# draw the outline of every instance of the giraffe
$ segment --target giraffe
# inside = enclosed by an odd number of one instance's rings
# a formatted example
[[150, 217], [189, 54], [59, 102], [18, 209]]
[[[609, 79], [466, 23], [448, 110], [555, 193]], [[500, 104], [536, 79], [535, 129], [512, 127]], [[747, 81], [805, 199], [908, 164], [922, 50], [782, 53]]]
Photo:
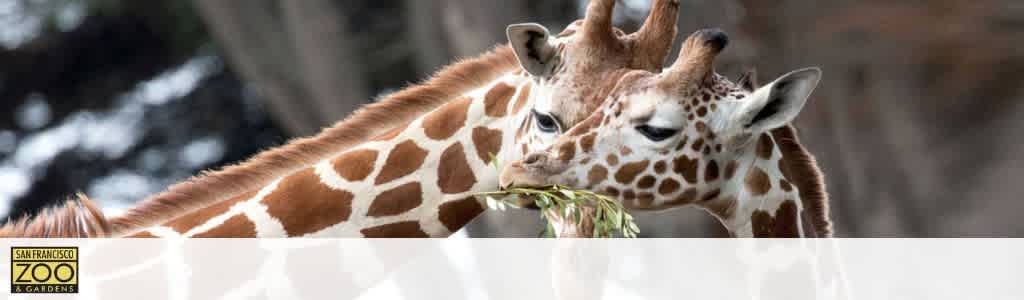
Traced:
[[659, 70], [670, 50], [676, 29], [679, 0], [655, 0], [649, 17], [638, 31], [628, 35], [610, 25], [615, 0], [592, 0], [584, 17], [555, 37], [543, 26], [531, 23], [511, 25], [507, 30], [509, 44], [475, 59], [460, 62], [439, 72], [427, 83], [405, 89], [364, 108], [315, 137], [294, 141], [283, 147], [262, 153], [248, 162], [200, 176], [147, 199], [122, 216], [106, 220], [86, 197], [29, 221], [25, 220], [0, 228], [0, 236], [235, 237], [445, 237], [460, 228], [484, 210], [473, 194], [498, 189], [498, 172], [489, 167], [492, 157], [500, 162], [518, 160], [523, 154], [546, 147], [566, 128], [581, 121], [596, 108], [609, 90], [604, 84], [633, 69]]
[[794, 128], [789, 123], [796, 117], [820, 79], [821, 71], [817, 68], [800, 69], [784, 75], [760, 88], [752, 73], [745, 74], [735, 84], [713, 70], [714, 59], [728, 44], [727, 34], [717, 29], [704, 29], [694, 33], [685, 41], [679, 56], [671, 66], [658, 73], [638, 69], [620, 78], [600, 109], [561, 136], [547, 149], [527, 155], [524, 159], [506, 165], [500, 177], [501, 186], [535, 186], [558, 184], [602, 192], [618, 198], [629, 209], [657, 210], [685, 206], [696, 206], [710, 212], [736, 237], [831, 237], [831, 223], [828, 217], [827, 197], [821, 174], [813, 157], [800, 144]]

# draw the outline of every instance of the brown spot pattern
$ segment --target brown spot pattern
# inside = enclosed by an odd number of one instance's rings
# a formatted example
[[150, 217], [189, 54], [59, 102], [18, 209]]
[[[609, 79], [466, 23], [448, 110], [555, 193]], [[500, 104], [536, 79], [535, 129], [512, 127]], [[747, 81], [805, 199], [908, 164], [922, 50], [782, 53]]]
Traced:
[[698, 133], [704, 133], [707, 129], [707, 125], [702, 121], [698, 121], [697, 123], [696, 121], [695, 127]]
[[789, 181], [793, 181], [793, 176], [789, 167], [785, 155], [778, 160], [778, 167], [780, 171], [784, 178], [785, 179]]
[[657, 179], [654, 177], [650, 175], [646, 175], [642, 177], [641, 177], [639, 181], [637, 182], [637, 186], [642, 189], [646, 189], [651, 188], [656, 184]]
[[763, 195], [767, 193], [771, 188], [771, 184], [770, 180], [768, 176], [761, 168], [757, 167], [753, 167], [747, 174], [744, 180], [746, 188], [752, 195], [757, 196]]
[[780, 187], [785, 191], [787, 192], [792, 191], [792, 186], [788, 181], [784, 179], [780, 179], [779, 182]]
[[572, 128], [567, 134], [571, 136], [579, 136], [591, 132], [600, 125], [604, 115], [602, 112], [596, 112], [589, 117]]
[[340, 176], [349, 181], [359, 181], [364, 179], [373, 171], [378, 154], [376, 150], [365, 149], [361, 150], [350, 151], [336, 158], [332, 162], [335, 170]]
[[576, 144], [572, 142], [563, 142], [558, 148], [558, 159], [562, 161], [568, 161], [572, 159], [575, 155], [576, 148]]
[[175, 219], [164, 225], [179, 233], [185, 233], [190, 229], [203, 224], [214, 217], [224, 214], [234, 205], [240, 202], [248, 200], [256, 196], [257, 191], [253, 191], [235, 197], [228, 200], [218, 202]]
[[443, 193], [451, 194], [464, 192], [469, 190], [476, 182], [475, 176], [466, 159], [461, 143], [457, 143], [450, 146], [442, 153], [438, 170], [438, 179], [437, 183]]
[[128, 238], [159, 238], [148, 231], [142, 231], [128, 236]]
[[756, 152], [757, 156], [763, 159], [770, 159], [772, 155], [773, 151], [774, 145], [773, 141], [767, 133], [762, 133], [759, 138], [756, 148]]
[[762, 238], [766, 237], [783, 238], [788, 238], [799, 237], [798, 218], [797, 208], [794, 201], [790, 200], [786, 200], [780, 206], [773, 217], [767, 212], [762, 210], [758, 210], [753, 213], [751, 217], [751, 222], [754, 236]]
[[403, 221], [405, 222], [400, 222], [388, 224], [362, 229], [360, 232], [367, 238], [421, 238], [430, 237], [422, 229], [418, 221]]
[[731, 161], [726, 165], [724, 175], [727, 180], [732, 178], [735, 174], [735, 172], [737, 168], [737, 164], [735, 161]]
[[628, 184], [632, 182], [639, 173], [646, 169], [649, 164], [649, 160], [644, 160], [644, 161], [628, 163], [619, 168], [615, 175], [615, 179], [619, 182], [624, 184]]
[[380, 185], [405, 176], [417, 170], [423, 163], [428, 152], [418, 146], [412, 140], [408, 140], [397, 145], [390, 151], [380, 172], [375, 179], [375, 184]]
[[697, 138], [691, 146], [691, 149], [696, 152], [699, 152], [704, 145], [704, 139], [702, 138]]
[[663, 195], [668, 195], [676, 191], [680, 188], [680, 184], [675, 180], [671, 178], [667, 178], [661, 182], [658, 188], [658, 192]]
[[374, 199], [369, 208], [366, 215], [372, 217], [394, 216], [414, 209], [422, 204], [422, 192], [419, 182], [410, 182], [383, 192]]
[[482, 127], [475, 127], [472, 132], [472, 139], [477, 152], [478, 157], [485, 163], [490, 163], [491, 159], [490, 155], [497, 155], [501, 149], [502, 132], [499, 130]]
[[278, 187], [261, 201], [267, 208], [268, 213], [280, 221], [289, 236], [299, 236], [321, 230], [328, 227], [348, 220], [351, 210], [353, 195], [346, 191], [336, 190], [322, 183], [319, 177], [311, 167], [305, 170], [287, 177], [279, 183]]
[[691, 159], [685, 155], [681, 155], [673, 161], [673, 171], [683, 176], [686, 181], [692, 183], [696, 183], [697, 179], [698, 159]]
[[718, 179], [719, 177], [719, 167], [715, 160], [711, 160], [707, 165], [705, 171], [705, 182], [711, 182]]
[[455, 134], [460, 128], [464, 127], [468, 109], [473, 99], [468, 97], [464, 97], [451, 102], [443, 106], [436, 111], [429, 114], [425, 117], [422, 124], [426, 136], [435, 140], [443, 140], [448, 138]]
[[580, 139], [580, 143], [581, 151], [584, 152], [590, 152], [593, 148], [595, 142], [596, 134], [597, 133], [591, 133], [586, 135], [585, 135]]
[[499, 82], [492, 87], [485, 95], [484, 103], [485, 105], [485, 115], [493, 117], [503, 117], [507, 114], [508, 105], [515, 92], [515, 88], [504, 82]]
[[620, 195], [620, 191], [617, 189], [613, 187], [607, 187], [605, 191], [606, 194], [613, 197], [616, 197]]
[[523, 121], [520, 126], [516, 133], [516, 134], [515, 138], [517, 142], [522, 140], [522, 136], [526, 133], [527, 127], [531, 122], [533, 115], [529, 114]]
[[463, 227], [484, 211], [483, 207], [478, 200], [471, 196], [463, 199], [443, 203], [439, 207], [439, 219], [444, 226], [451, 232], [457, 231]]
[[511, 113], [513, 114], [518, 114], [528, 101], [529, 97], [532, 87], [532, 82], [527, 82], [522, 88], [518, 96], [516, 101], [513, 105], [513, 109]]
[[627, 200], [631, 200], [636, 198], [636, 195], [634, 191], [629, 189], [628, 189], [624, 191], [623, 190], [622, 197], [623, 198]]
[[595, 165], [588, 171], [588, 178], [590, 185], [594, 185], [603, 181], [607, 178], [607, 174], [608, 172], [606, 168], [600, 165]]
[[220, 225], [210, 229], [202, 233], [197, 234], [191, 237], [198, 238], [256, 238], [256, 225], [243, 214], [238, 214], [226, 220]]
[[655, 198], [653, 194], [649, 193], [641, 193], [637, 194], [637, 202], [640, 207], [649, 207], [653, 204], [654, 198]]
[[610, 167], [611, 166], [615, 166], [619, 163], [618, 158], [615, 154], [609, 154], [606, 158], [606, 160]]
[[657, 161], [653, 167], [653, 168], [656, 174], [663, 174], [666, 170], [666, 162], [664, 161]]

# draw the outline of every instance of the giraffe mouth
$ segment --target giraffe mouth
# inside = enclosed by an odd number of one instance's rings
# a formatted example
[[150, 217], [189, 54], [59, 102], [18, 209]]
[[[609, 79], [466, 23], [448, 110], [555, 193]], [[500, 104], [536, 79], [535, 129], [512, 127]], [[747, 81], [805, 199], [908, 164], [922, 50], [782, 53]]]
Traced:
[[499, 183], [501, 187], [541, 187], [559, 183], [556, 176], [566, 170], [567, 166], [563, 163], [548, 159], [548, 155], [539, 153], [529, 155], [525, 159], [512, 162], [504, 167], [499, 177]]
[[534, 172], [525, 167], [521, 161], [516, 161], [504, 167], [500, 175], [499, 180], [500, 185], [504, 188], [515, 187], [538, 187], [548, 185], [547, 180], [541, 180], [533, 174]]

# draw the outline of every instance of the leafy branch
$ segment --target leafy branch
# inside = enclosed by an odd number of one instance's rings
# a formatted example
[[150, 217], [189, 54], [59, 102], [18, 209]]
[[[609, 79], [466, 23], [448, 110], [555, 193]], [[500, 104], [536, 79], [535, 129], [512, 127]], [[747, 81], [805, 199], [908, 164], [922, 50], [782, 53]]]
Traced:
[[525, 187], [504, 188], [498, 191], [480, 193], [476, 196], [482, 196], [490, 209], [503, 211], [508, 207], [521, 208], [524, 199], [531, 200], [542, 211], [541, 218], [546, 220], [547, 224], [542, 236], [547, 237], [554, 237], [554, 232], [548, 212], [554, 213], [573, 224], [578, 225], [584, 221], [583, 207], [591, 206], [595, 209], [591, 217], [594, 225], [593, 237], [603, 238], [612, 237], [617, 233], [624, 237], [635, 238], [639, 232], [638, 226], [634, 223], [633, 218], [620, 203], [607, 196], [585, 190], [577, 190], [558, 185], [552, 185], [538, 188]]
[[[475, 195], [484, 198], [488, 208], [503, 211], [508, 207], [520, 208], [531, 200], [541, 211], [541, 218], [545, 220], [547, 225], [541, 235], [545, 237], [554, 237], [554, 229], [548, 215], [556, 215], [576, 226], [580, 225], [584, 219], [584, 207], [594, 207], [593, 213], [590, 217], [594, 225], [593, 232], [593, 237], [605, 238], [612, 237], [617, 233], [621, 236], [629, 238], [636, 238], [640, 228], [634, 223], [632, 216], [626, 212], [622, 204], [608, 196], [585, 190], [578, 190], [559, 185], [551, 185], [540, 187], [504, 187], [497, 191], [479, 193]], [[501, 169], [497, 159], [491, 154], [492, 164], [500, 173]]]

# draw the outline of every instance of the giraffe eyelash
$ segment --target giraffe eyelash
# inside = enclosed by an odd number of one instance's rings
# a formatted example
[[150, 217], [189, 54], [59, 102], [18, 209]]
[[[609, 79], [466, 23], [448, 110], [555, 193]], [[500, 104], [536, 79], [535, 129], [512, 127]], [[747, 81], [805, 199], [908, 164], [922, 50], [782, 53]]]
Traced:
[[555, 117], [548, 114], [544, 114], [539, 112], [535, 110], [532, 110], [533, 115], [537, 125], [537, 128], [543, 132], [553, 133], [558, 131], [560, 127], [560, 122]]
[[639, 132], [649, 139], [653, 141], [658, 142], [665, 140], [675, 135], [680, 130], [668, 128], [655, 127], [647, 125], [640, 125], [636, 127]]

